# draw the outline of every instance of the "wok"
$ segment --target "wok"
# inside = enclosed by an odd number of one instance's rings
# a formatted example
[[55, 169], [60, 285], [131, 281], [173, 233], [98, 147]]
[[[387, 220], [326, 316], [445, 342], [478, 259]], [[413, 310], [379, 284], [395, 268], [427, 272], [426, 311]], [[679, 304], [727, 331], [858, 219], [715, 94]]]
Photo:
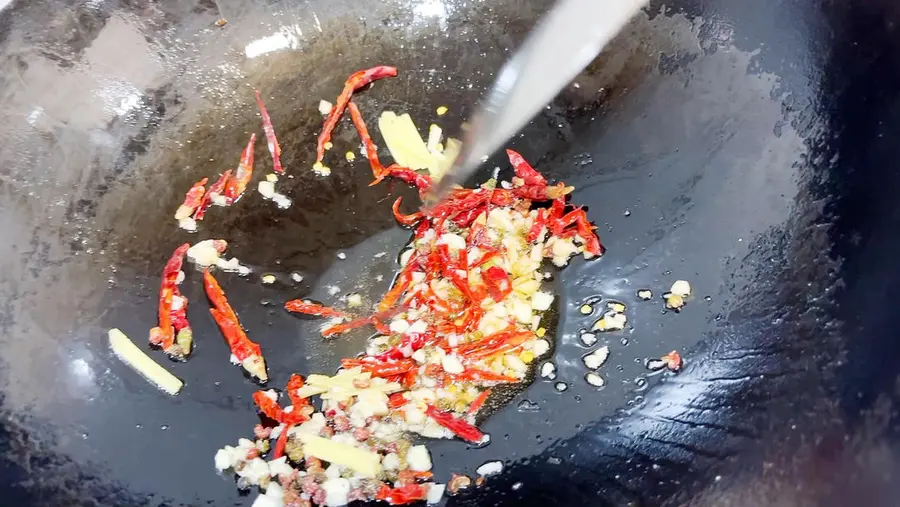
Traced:
[[[559, 297], [555, 354], [567, 392], [538, 380], [483, 423], [493, 442], [475, 451], [458, 442], [435, 442], [436, 476], [469, 471], [490, 458], [507, 460], [507, 469], [474, 494], [450, 499], [452, 505], [798, 505], [895, 504], [897, 451], [895, 406], [898, 366], [893, 318], [898, 252], [898, 84], [897, 9], [889, 2], [690, 0], [664, 5], [655, 1], [510, 145], [550, 176], [576, 186], [573, 202], [586, 204], [609, 252], [599, 261], [577, 261], [554, 276]], [[198, 272], [184, 283], [198, 348], [190, 362], [166, 365], [187, 384], [174, 399], [160, 394], [112, 356], [105, 342], [105, 329], [119, 326], [141, 345], [153, 322], [160, 269], [176, 244], [224, 236], [233, 254], [255, 268], [252, 277], [220, 276], [244, 325], [267, 353], [272, 386], [282, 386], [290, 373], [332, 372], [341, 357], [361, 350], [362, 336], [323, 342], [315, 323], [286, 314], [280, 304], [299, 295], [331, 302], [327, 286], [359, 291], [370, 301], [386, 290], [395, 266], [390, 256], [375, 260], [376, 251], [397, 252], [409, 234], [394, 225], [389, 208], [394, 195], [413, 195], [401, 184], [369, 187], [365, 165], [336, 163], [329, 179], [310, 173], [319, 99], [333, 100], [347, 74], [376, 63], [397, 65], [401, 77], [379, 83], [358, 99], [366, 118], [386, 109], [409, 112], [422, 123], [431, 120], [435, 106], [449, 105], [446, 129], [465, 118], [503, 61], [549, 4], [549, 0], [445, 1], [34, 1], [13, 2], [0, 11], [2, 70], [0, 300], [2, 396], [0, 505], [250, 505], [212, 466], [214, 450], [247, 434], [257, 420], [250, 397], [255, 386], [227, 362], [228, 350], [206, 312]], [[195, 237], [176, 229], [170, 216], [193, 181], [233, 166], [248, 133], [260, 131], [250, 86], [262, 89], [281, 139], [294, 207], [282, 212], [252, 193], [230, 210], [213, 209]], [[577, 312], [582, 300], [596, 296], [627, 301], [632, 327], [603, 337], [613, 349], [603, 390], [585, 384], [577, 331], [591, 323]], [[633, 293], [644, 286], [659, 294], [677, 277], [691, 280], [697, 295], [680, 314], [664, 313], [659, 301], [638, 303]], [[649, 376], [642, 361], [673, 349], [683, 352], [687, 367], [677, 375]], [[333, 154], [355, 148], [355, 134], [343, 123]], [[269, 171], [265, 146], [257, 144], [258, 172]], [[279, 276], [273, 286], [259, 283], [267, 271]]]

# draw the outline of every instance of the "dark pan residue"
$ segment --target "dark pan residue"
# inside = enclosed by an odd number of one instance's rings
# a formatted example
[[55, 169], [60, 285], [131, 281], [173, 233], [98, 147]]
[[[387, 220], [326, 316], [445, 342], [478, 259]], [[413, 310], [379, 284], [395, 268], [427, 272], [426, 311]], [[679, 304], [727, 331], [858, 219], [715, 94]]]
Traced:
[[[610, 252], [601, 260], [574, 263], [554, 275], [559, 315], [555, 361], [567, 391], [539, 379], [484, 423], [492, 444], [474, 451], [458, 441], [432, 444], [438, 479], [494, 459], [507, 460], [507, 470], [481, 490], [448, 502], [469, 505], [826, 505], [892, 505], [897, 460], [894, 400], [898, 367], [890, 301], [897, 279], [896, 159], [898, 54], [892, 27], [900, 12], [884, 3], [718, 1], [652, 5], [511, 144], [550, 176], [578, 187], [572, 201], [587, 205]], [[140, 344], [153, 324], [160, 267], [180, 242], [221, 236], [232, 243], [228, 252], [255, 268], [251, 277], [219, 276], [244, 324], [268, 353], [272, 386], [282, 387], [289, 374], [329, 371], [362, 348], [365, 332], [323, 342], [316, 322], [287, 314], [280, 307], [287, 298], [308, 297], [330, 303], [354, 291], [371, 303], [387, 288], [408, 232], [395, 226], [389, 208], [393, 196], [414, 194], [398, 183], [370, 187], [365, 161], [331, 163], [335, 174], [323, 180], [310, 172], [320, 99], [333, 100], [346, 74], [383, 62], [400, 67], [400, 77], [377, 83], [357, 99], [372, 124], [381, 109], [408, 111], [421, 126], [435, 120], [434, 107], [449, 106], [445, 129], [465, 118], [498, 67], [551, 2], [397, 2], [204, 0], [199, 2], [92, 2], [50, 7], [47, 2], [18, 2], [0, 12], [0, 81], [4, 89], [0, 135], [0, 266], [0, 414], [0, 495], [11, 505], [250, 505], [211, 465], [215, 449], [249, 433], [256, 418], [249, 396], [256, 387], [227, 363], [228, 351], [208, 315], [197, 271], [184, 284], [197, 340], [196, 356], [184, 364], [166, 363], [187, 385], [177, 398], [164, 397], [118, 362], [106, 348], [105, 329], [118, 325]], [[177, 230], [171, 215], [191, 182], [233, 166], [248, 133], [260, 131], [251, 86], [262, 90], [282, 142], [293, 208], [281, 212], [252, 192], [231, 210], [213, 209], [195, 236]], [[629, 329], [599, 336], [612, 350], [600, 392], [585, 383], [579, 332], [594, 322], [577, 311], [583, 300], [599, 297], [628, 304]], [[659, 296], [678, 278], [689, 279], [697, 292], [682, 313], [664, 312]], [[649, 375], [643, 360], [679, 348], [688, 362], [680, 375]], [[357, 148], [358, 142], [347, 123], [340, 125], [332, 157]], [[274, 35], [289, 48], [247, 59], [262, 37]], [[271, 169], [265, 146], [257, 144], [257, 172]], [[638, 301], [635, 291], [653, 288], [654, 301]], [[261, 284], [263, 273], [276, 274], [276, 284]]]

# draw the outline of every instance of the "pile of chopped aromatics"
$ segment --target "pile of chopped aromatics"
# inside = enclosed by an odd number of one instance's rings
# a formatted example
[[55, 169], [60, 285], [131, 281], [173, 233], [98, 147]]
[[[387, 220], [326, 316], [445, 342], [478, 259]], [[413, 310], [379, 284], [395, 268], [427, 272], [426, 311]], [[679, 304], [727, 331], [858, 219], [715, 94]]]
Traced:
[[[342, 360], [342, 368], [334, 378], [311, 374], [305, 381], [295, 374], [285, 392], [291, 404], [283, 409], [274, 390], [256, 392], [254, 400], [270, 424], [256, 427], [256, 442], [241, 440], [237, 447], [222, 448], [215, 458], [218, 469], [235, 469], [241, 487], [260, 484], [266, 488], [257, 505], [341, 505], [352, 500], [383, 500], [395, 505], [421, 500], [438, 501], [445, 487], [432, 482], [431, 461], [426, 447], [410, 443], [411, 432], [430, 438], [458, 438], [476, 445], [490, 440], [473, 423], [495, 385], [522, 382], [535, 359], [547, 354], [551, 346], [541, 325], [541, 315], [551, 307], [554, 296], [542, 290], [544, 258], [561, 267], [578, 252], [589, 258], [602, 254], [602, 248], [582, 209], [568, 209], [565, 199], [572, 187], [550, 184], [515, 152], [509, 152], [517, 177], [498, 185], [492, 180], [477, 189], [456, 189], [448, 200], [424, 213], [401, 215], [399, 198], [393, 206], [398, 222], [415, 228], [413, 243], [401, 256], [402, 270], [371, 316], [360, 316], [300, 299], [285, 303], [289, 311], [330, 318], [321, 334], [331, 336], [364, 326], [373, 326], [377, 332], [361, 357]], [[420, 191], [426, 191], [431, 182], [427, 175], [416, 173]], [[268, 462], [262, 458], [272, 437], [277, 441]], [[319, 396], [322, 409], [315, 410], [309, 398]]]
[[[428, 438], [457, 438], [478, 446], [490, 440], [474, 423], [496, 385], [524, 382], [534, 360], [547, 354], [552, 346], [540, 321], [555, 297], [542, 289], [545, 259], [562, 268], [577, 253], [588, 259], [602, 255], [603, 249], [583, 209], [566, 204], [573, 187], [550, 183], [515, 151], [506, 150], [516, 175], [509, 181], [491, 180], [476, 189], [455, 188], [449, 198], [428, 210], [404, 215], [399, 197], [392, 206], [396, 221], [415, 230], [412, 242], [401, 256], [401, 269], [392, 286], [370, 315], [353, 314], [358, 304], [345, 311], [302, 300], [286, 302], [288, 311], [328, 318], [321, 334], [327, 337], [370, 325], [377, 332], [361, 357], [344, 359], [337, 375], [292, 375], [284, 392], [288, 402], [283, 407], [278, 390], [259, 390], [252, 395], [263, 421], [254, 428], [254, 437], [220, 449], [215, 456], [216, 469], [234, 471], [240, 488], [261, 487], [253, 507], [326, 505], [337, 506], [356, 500], [380, 500], [396, 506], [419, 501], [438, 502], [446, 487], [433, 481], [431, 456], [425, 446], [412, 444], [414, 433]], [[347, 109], [362, 141], [376, 183], [391, 176], [418, 188], [421, 196], [429, 191], [433, 177], [453, 154], [437, 149], [440, 131], [432, 127], [427, 150], [412, 128], [395, 119], [393, 131], [407, 133], [393, 145], [420, 145], [415, 157], [392, 152], [397, 163], [384, 167], [358, 108], [351, 95], [375, 80], [398, 75], [394, 67], [379, 66], [352, 74], [328, 114], [318, 139], [315, 171], [322, 176], [331, 172], [323, 163], [333, 130]], [[151, 330], [150, 341], [175, 359], [187, 359], [194, 340], [186, 315], [187, 300], [180, 292], [182, 258], [186, 256], [200, 266], [250, 272], [236, 260], [219, 259], [228, 244], [221, 239], [179, 246], [164, 269], [159, 300], [159, 326]], [[204, 287], [212, 305], [211, 312], [232, 350], [232, 360], [263, 384], [269, 378], [261, 348], [247, 336], [219, 284], [207, 269], [204, 273]], [[254, 134], [250, 137], [234, 178], [228, 170], [208, 192], [203, 179], [191, 188], [176, 215], [182, 226], [192, 230], [211, 202], [230, 206], [244, 193], [252, 176]], [[277, 176], [284, 173], [280, 160], [281, 150], [267, 111], [256, 93], [275, 173], [267, 176], [265, 198], [271, 198]], [[170, 391], [177, 392], [181, 383], [171, 382]], [[408, 159], [410, 167], [398, 165]]]

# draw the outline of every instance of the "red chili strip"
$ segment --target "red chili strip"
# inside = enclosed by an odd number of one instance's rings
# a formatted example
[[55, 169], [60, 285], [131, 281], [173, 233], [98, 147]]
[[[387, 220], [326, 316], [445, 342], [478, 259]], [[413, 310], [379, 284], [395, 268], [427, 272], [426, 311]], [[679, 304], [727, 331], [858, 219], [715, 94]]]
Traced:
[[333, 308], [314, 303], [304, 301], [296, 298], [285, 303], [285, 309], [291, 312], [323, 317], [328, 317], [332, 318], [339, 317], [346, 317], [346, 314]]
[[401, 167], [398, 165], [394, 164], [388, 167], [389, 175], [416, 187], [419, 189], [420, 195], [426, 192], [431, 187], [432, 181], [429, 175], [420, 173], [408, 168]]
[[537, 210], [537, 214], [533, 223], [526, 238], [529, 243], [533, 242], [537, 240], [543, 230], [547, 225], [547, 213], [544, 208]]
[[359, 71], [351, 75], [346, 81], [342, 91], [328, 115], [324, 123], [322, 131], [318, 136], [317, 145], [317, 155], [316, 162], [322, 162], [324, 155], [326, 143], [330, 142], [332, 132], [349, 104], [353, 93], [363, 87], [376, 80], [388, 77], [395, 77], [399, 73], [395, 67], [383, 66], [377, 66], [369, 69]]
[[547, 182], [543, 175], [542, 175], [537, 171], [517, 152], [508, 148], [506, 151], [510, 162], [514, 169], [516, 176], [522, 179], [526, 185], [533, 185], [546, 186]]
[[266, 381], [265, 363], [260, 346], [256, 343], [250, 340], [241, 326], [237, 316], [225, 297], [224, 293], [217, 281], [208, 270], [204, 270], [204, 287], [207, 295], [214, 307], [209, 310], [226, 340], [233, 355], [243, 364], [246, 359], [258, 358], [258, 370], [250, 372], [262, 381]]
[[486, 389], [480, 393], [472, 402], [467, 410], [467, 414], [471, 415], [477, 413], [483, 406], [491, 393], [491, 389]]
[[191, 217], [200, 206], [206, 193], [205, 186], [209, 178], [203, 178], [192, 186], [186, 194], [183, 203], [180, 205], [175, 214], [175, 220], [181, 220]]
[[492, 266], [481, 273], [487, 287], [488, 293], [495, 302], [499, 302], [506, 298], [513, 290], [511, 279], [504, 269], [498, 266]]
[[683, 365], [683, 361], [678, 351], [677, 350], [673, 350], [660, 358], [665, 363], [667, 368], [672, 371], [676, 372], [680, 370]]
[[292, 374], [286, 386], [287, 393], [292, 405], [297, 409], [301, 406], [311, 404], [308, 398], [302, 398], [297, 395], [297, 391], [304, 386], [304, 378], [300, 375], [296, 374]]
[[[282, 424], [291, 425], [301, 423], [310, 419], [295, 408], [290, 412], [286, 412], [276, 401], [271, 399], [264, 391], [255, 391], [252, 396], [254, 402], [262, 414], [271, 419]], [[287, 427], [282, 431], [287, 432]]]
[[278, 174], [283, 174], [284, 171], [280, 161], [281, 151], [270, 116], [261, 98], [259, 90], [254, 89], [256, 99], [262, 120], [264, 132], [267, 140], [267, 146], [273, 160], [273, 171]]
[[484, 437], [484, 433], [474, 426], [462, 419], [454, 417], [451, 413], [438, 410], [432, 405], [427, 405], [425, 413], [442, 426], [448, 429], [457, 436], [466, 441], [472, 443], [481, 443]]
[[184, 256], [190, 247], [188, 242], [178, 247], [167, 262], [163, 270], [158, 303], [158, 326], [151, 329], [149, 335], [150, 343], [163, 349], [167, 354], [179, 356], [187, 355], [190, 351], [182, 351], [175, 348], [175, 327], [173, 323], [173, 313], [172, 306], [175, 295], [181, 296], [177, 288], [177, 282], [183, 263]]
[[253, 174], [254, 154], [254, 147], [257, 135], [253, 133], [242, 153], [238, 167], [234, 174], [234, 177], [230, 179], [226, 186], [225, 193], [226, 198], [231, 202], [233, 202], [240, 198], [248, 186]]
[[384, 485], [377, 491], [375, 499], [387, 502], [391, 505], [404, 505], [421, 501], [427, 499], [427, 491], [421, 484], [414, 483], [394, 488]]
[[205, 215], [205, 213], [211, 205], [213, 197], [219, 195], [225, 195], [225, 190], [231, 177], [232, 170], [229, 169], [222, 173], [217, 181], [212, 185], [210, 187], [208, 191], [203, 197], [199, 206], [197, 207], [193, 217], [194, 220], [202, 220]]
[[392, 206], [392, 210], [395, 220], [400, 224], [406, 226], [411, 226], [422, 220], [424, 216], [423, 213], [419, 212], [407, 215], [402, 214], [399, 210], [400, 204], [402, 200], [402, 196], [397, 198]]
[[355, 103], [351, 101], [348, 103], [348, 107], [352, 121], [357, 130], [366, 151], [366, 156], [369, 162], [373, 175], [374, 179], [370, 186], [375, 185], [390, 173], [381, 163], [378, 156], [378, 150], [370, 135], [367, 127], [360, 111]]
[[505, 383], [515, 383], [520, 381], [521, 379], [514, 377], [501, 374], [490, 371], [473, 368], [466, 368], [465, 372], [458, 374], [444, 374], [448, 379], [454, 381], [496, 382]]
[[402, 392], [392, 393], [388, 398], [388, 406], [392, 409], [396, 409], [406, 405], [409, 401], [404, 397]]
[[273, 451], [272, 459], [274, 460], [279, 458], [283, 456], [284, 452], [288, 439], [288, 432], [293, 426], [293, 424], [286, 424], [282, 429], [281, 433], [280, 433]]
[[408, 359], [396, 361], [376, 362], [359, 359], [354, 359], [346, 358], [342, 360], [342, 368], [347, 369], [356, 367], [360, 367], [362, 371], [371, 373], [373, 377], [379, 377], [383, 378], [390, 377], [397, 375], [404, 375], [412, 371], [415, 371], [418, 367], [414, 360]]
[[347, 332], [354, 329], [368, 325], [373, 323], [373, 317], [369, 316], [370, 317], [361, 317], [344, 323], [333, 325], [323, 329], [321, 333], [323, 337], [329, 337]]

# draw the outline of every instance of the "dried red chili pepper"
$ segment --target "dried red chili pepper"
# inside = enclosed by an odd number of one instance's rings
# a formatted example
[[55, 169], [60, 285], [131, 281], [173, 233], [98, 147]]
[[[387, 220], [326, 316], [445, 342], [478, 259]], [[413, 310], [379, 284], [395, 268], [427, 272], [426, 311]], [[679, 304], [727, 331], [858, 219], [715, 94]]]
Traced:
[[247, 371], [262, 382], [266, 382], [268, 378], [264, 359], [259, 345], [249, 339], [240, 324], [236, 314], [228, 302], [219, 284], [209, 271], [204, 270], [204, 286], [207, 296], [214, 306], [210, 312], [224, 336], [233, 354]]
[[482, 277], [486, 284], [488, 292], [491, 297], [495, 302], [499, 302], [506, 298], [513, 290], [511, 279], [504, 269], [498, 266], [491, 266], [482, 272]]
[[526, 238], [529, 243], [536, 241], [540, 237], [541, 233], [547, 225], [547, 213], [544, 208], [537, 210], [537, 214]]
[[[153, 345], [160, 347], [166, 353], [172, 357], [182, 359], [191, 353], [192, 333], [185, 315], [185, 308], [188, 300], [181, 295], [177, 285], [185, 253], [191, 247], [188, 242], [178, 247], [167, 262], [163, 270], [158, 301], [158, 326], [151, 329], [149, 333], [149, 342]], [[183, 299], [181, 308], [173, 311], [173, 301], [175, 297]]]
[[483, 406], [491, 393], [491, 389], [486, 389], [480, 393], [472, 402], [468, 408], [466, 413], [470, 415], [478, 412]]
[[413, 360], [409, 359], [394, 361], [377, 362], [360, 359], [354, 359], [346, 358], [342, 360], [342, 368], [347, 369], [358, 367], [363, 371], [371, 373], [373, 377], [385, 378], [397, 375], [403, 375], [419, 367]]
[[[295, 408], [290, 412], [285, 412], [283, 408], [274, 400], [268, 396], [266, 392], [262, 391], [255, 391], [252, 396], [254, 402], [257, 406], [262, 414], [271, 419], [279, 423], [288, 425], [299, 424], [310, 419]], [[286, 432], [286, 428], [283, 430]]]
[[288, 433], [290, 429], [295, 425], [291, 424], [286, 424], [282, 429], [276, 442], [273, 452], [272, 459], [274, 460], [279, 458], [283, 456], [286, 446], [288, 439]]
[[411, 226], [422, 220], [424, 215], [420, 212], [407, 215], [402, 214], [399, 210], [400, 204], [402, 200], [402, 196], [397, 198], [392, 206], [392, 210], [395, 220], [400, 224], [406, 226]]
[[672, 371], [679, 371], [683, 365], [683, 361], [678, 351], [677, 350], [673, 350], [660, 358], [665, 364], [668, 369]]
[[267, 146], [273, 160], [273, 171], [278, 174], [285, 173], [280, 160], [281, 151], [270, 116], [261, 98], [260, 91], [254, 88], [254, 92], [262, 120], [264, 132], [267, 140]]
[[370, 186], [377, 184], [387, 176], [389, 172], [381, 163], [378, 156], [378, 151], [376, 146], [372, 140], [364, 120], [356, 104], [351, 101], [348, 105], [352, 122], [356, 128], [366, 151], [366, 156], [369, 162], [373, 175], [374, 179]]
[[512, 189], [512, 195], [516, 197], [538, 201], [545, 201], [559, 198], [569, 194], [574, 191], [574, 187], [564, 185], [561, 183], [551, 186], [528, 185]]
[[308, 398], [302, 398], [297, 395], [297, 391], [304, 386], [304, 378], [300, 375], [296, 374], [292, 374], [286, 386], [287, 393], [292, 405], [296, 409], [302, 406], [311, 404]]
[[227, 203], [227, 196], [224, 195], [225, 190], [231, 177], [232, 170], [229, 169], [222, 173], [219, 178], [209, 189], [203, 197], [200, 204], [196, 209], [193, 218], [195, 220], [202, 220], [211, 204], [214, 197], [221, 195], [225, 197]]
[[528, 163], [520, 154], [513, 150], [507, 149], [506, 151], [510, 162], [514, 169], [516, 176], [522, 179], [526, 185], [531, 185], [546, 186], [547, 182], [545, 178]]
[[431, 187], [432, 181], [430, 176], [425, 174], [419, 173], [411, 169], [398, 166], [395, 164], [388, 167], [389, 175], [405, 182], [418, 188], [420, 195], [427, 191]]
[[462, 419], [454, 417], [451, 413], [438, 410], [432, 405], [427, 405], [425, 413], [439, 424], [448, 429], [457, 436], [466, 441], [472, 443], [481, 443], [484, 438], [484, 433], [474, 426]]
[[180, 220], [190, 218], [201, 204], [206, 193], [205, 186], [209, 178], [203, 178], [192, 186], [186, 194], [183, 202], [176, 211], [174, 217], [176, 220]]
[[230, 178], [226, 186], [224, 194], [230, 202], [234, 202], [242, 196], [250, 182], [253, 174], [254, 152], [254, 147], [257, 135], [253, 133], [242, 153], [238, 167], [234, 174], [234, 178]]
[[388, 77], [394, 77], [398, 74], [396, 67], [382, 66], [377, 66], [368, 69], [359, 71], [351, 75], [346, 81], [342, 91], [328, 115], [324, 123], [322, 131], [318, 136], [317, 147], [317, 155], [316, 162], [321, 163], [324, 157], [325, 147], [326, 143], [330, 142], [332, 132], [350, 102], [353, 93], [363, 87], [376, 80]]
[[513, 383], [518, 382], [522, 379], [501, 374], [490, 371], [467, 367], [465, 371], [459, 374], [444, 374], [448, 379], [454, 381], [465, 381], [488, 382]]
[[[378, 311], [385, 311], [396, 305], [399, 300], [401, 295], [408, 289], [411, 283], [411, 275], [409, 269], [405, 269], [400, 274], [391, 289], [387, 292], [378, 305]], [[406, 265], [409, 266], [411, 262]]]
[[346, 317], [346, 314], [333, 308], [310, 302], [305, 301], [298, 299], [285, 302], [285, 309], [291, 312], [323, 317], [337, 318]]
[[385, 501], [392, 505], [403, 505], [425, 500], [427, 497], [427, 491], [423, 486], [416, 483], [414, 483], [394, 488], [384, 485], [377, 492], [375, 498], [378, 500]]
[[344, 323], [333, 325], [323, 329], [321, 333], [323, 337], [330, 337], [335, 335], [344, 333], [351, 330], [368, 325], [373, 323], [373, 317], [361, 317]]
[[392, 393], [388, 398], [388, 406], [392, 409], [396, 409], [406, 405], [409, 401], [404, 397], [402, 392]]

